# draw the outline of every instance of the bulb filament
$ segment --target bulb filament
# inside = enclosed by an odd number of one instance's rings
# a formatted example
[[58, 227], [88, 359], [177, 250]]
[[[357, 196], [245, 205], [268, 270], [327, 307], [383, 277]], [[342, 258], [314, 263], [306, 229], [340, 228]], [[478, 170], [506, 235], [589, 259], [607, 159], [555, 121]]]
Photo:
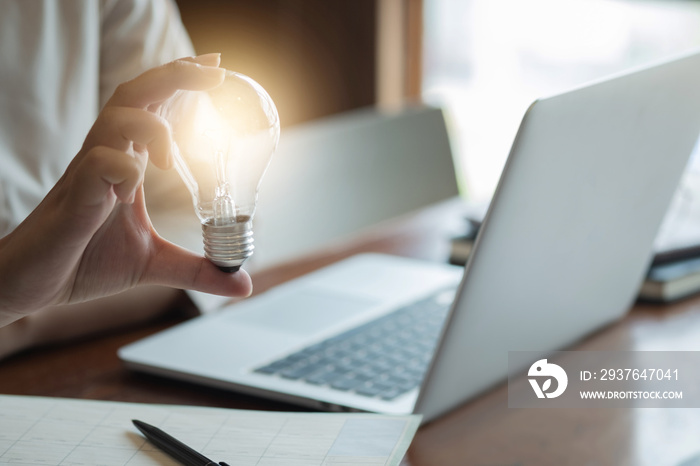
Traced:
[[215, 157], [216, 161], [216, 175], [217, 181], [216, 194], [213, 205], [214, 211], [214, 225], [220, 226], [235, 223], [236, 218], [234, 202], [230, 194], [230, 188], [226, 178], [226, 170], [227, 158], [223, 151], [216, 151]]

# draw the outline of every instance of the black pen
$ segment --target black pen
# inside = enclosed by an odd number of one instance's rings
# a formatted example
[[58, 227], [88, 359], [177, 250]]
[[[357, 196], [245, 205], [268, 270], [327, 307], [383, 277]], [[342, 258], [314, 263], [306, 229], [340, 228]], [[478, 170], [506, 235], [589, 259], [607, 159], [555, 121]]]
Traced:
[[158, 428], [138, 420], [132, 420], [133, 424], [139, 429], [150, 442], [169, 455], [186, 466], [229, 466], [226, 462], [217, 463], [209, 459]]

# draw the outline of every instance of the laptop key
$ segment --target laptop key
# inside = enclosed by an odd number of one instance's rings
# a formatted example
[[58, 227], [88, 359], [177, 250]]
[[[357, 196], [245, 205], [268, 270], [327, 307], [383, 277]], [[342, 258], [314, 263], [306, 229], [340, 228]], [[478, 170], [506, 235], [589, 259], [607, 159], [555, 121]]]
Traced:
[[314, 374], [303, 378], [304, 382], [314, 385], [323, 385], [327, 384], [329, 380], [333, 378], [326, 373], [320, 374]]
[[313, 368], [306, 366], [307, 367], [296, 368], [292, 368], [280, 371], [279, 375], [284, 378], [294, 380], [298, 379], [302, 377], [313, 370]]
[[379, 395], [382, 399], [389, 401], [393, 399], [406, 392], [395, 387], [390, 389], [382, 391]]
[[260, 368], [256, 369], [256, 373], [257, 372], [272, 374], [284, 369], [289, 366], [285, 360], [279, 360], [267, 365]]
[[335, 372], [335, 370], [331, 368], [332, 369], [321, 370], [315, 373], [310, 374], [302, 379], [306, 382], [315, 385], [323, 385], [327, 384], [336, 379], [343, 376], [345, 374]]
[[268, 366], [264, 366], [259, 368], [255, 370], [256, 373], [267, 374], [273, 374], [277, 372], [279, 370], [269, 365]]
[[353, 389], [361, 385], [364, 381], [357, 378], [351, 377], [343, 377], [338, 379], [337, 379], [330, 383], [330, 386], [335, 389], [345, 391]]
[[373, 397], [378, 395], [382, 391], [382, 387], [380, 387], [371, 383], [366, 383], [355, 389], [355, 393], [364, 396]]
[[323, 367], [317, 364], [301, 364], [290, 367], [279, 372], [279, 375], [284, 378], [295, 380], [319, 371]]

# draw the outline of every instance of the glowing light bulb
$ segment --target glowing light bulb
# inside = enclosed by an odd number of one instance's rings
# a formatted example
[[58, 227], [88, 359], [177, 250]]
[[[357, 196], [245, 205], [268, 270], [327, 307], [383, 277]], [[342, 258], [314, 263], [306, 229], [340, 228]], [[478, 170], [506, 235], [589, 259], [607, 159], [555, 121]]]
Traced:
[[280, 130], [278, 113], [272, 99], [260, 85], [247, 76], [228, 70], [222, 84], [208, 91], [179, 91], [161, 106], [159, 113], [170, 123], [174, 142], [173, 152], [176, 168], [192, 195], [196, 213], [202, 224], [205, 256], [221, 269], [228, 272], [236, 272], [253, 251], [252, 219], [255, 213], [259, 185], [277, 145]]

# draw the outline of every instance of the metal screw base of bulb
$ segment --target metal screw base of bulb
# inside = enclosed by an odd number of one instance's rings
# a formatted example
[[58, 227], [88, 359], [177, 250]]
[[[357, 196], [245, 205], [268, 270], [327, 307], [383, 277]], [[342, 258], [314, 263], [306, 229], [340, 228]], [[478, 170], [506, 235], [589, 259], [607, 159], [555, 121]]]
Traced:
[[238, 271], [245, 260], [252, 255], [254, 248], [253, 241], [252, 220], [247, 217], [239, 218], [237, 222], [224, 225], [215, 225], [211, 222], [202, 224], [205, 256], [220, 269], [225, 272], [230, 273]]

